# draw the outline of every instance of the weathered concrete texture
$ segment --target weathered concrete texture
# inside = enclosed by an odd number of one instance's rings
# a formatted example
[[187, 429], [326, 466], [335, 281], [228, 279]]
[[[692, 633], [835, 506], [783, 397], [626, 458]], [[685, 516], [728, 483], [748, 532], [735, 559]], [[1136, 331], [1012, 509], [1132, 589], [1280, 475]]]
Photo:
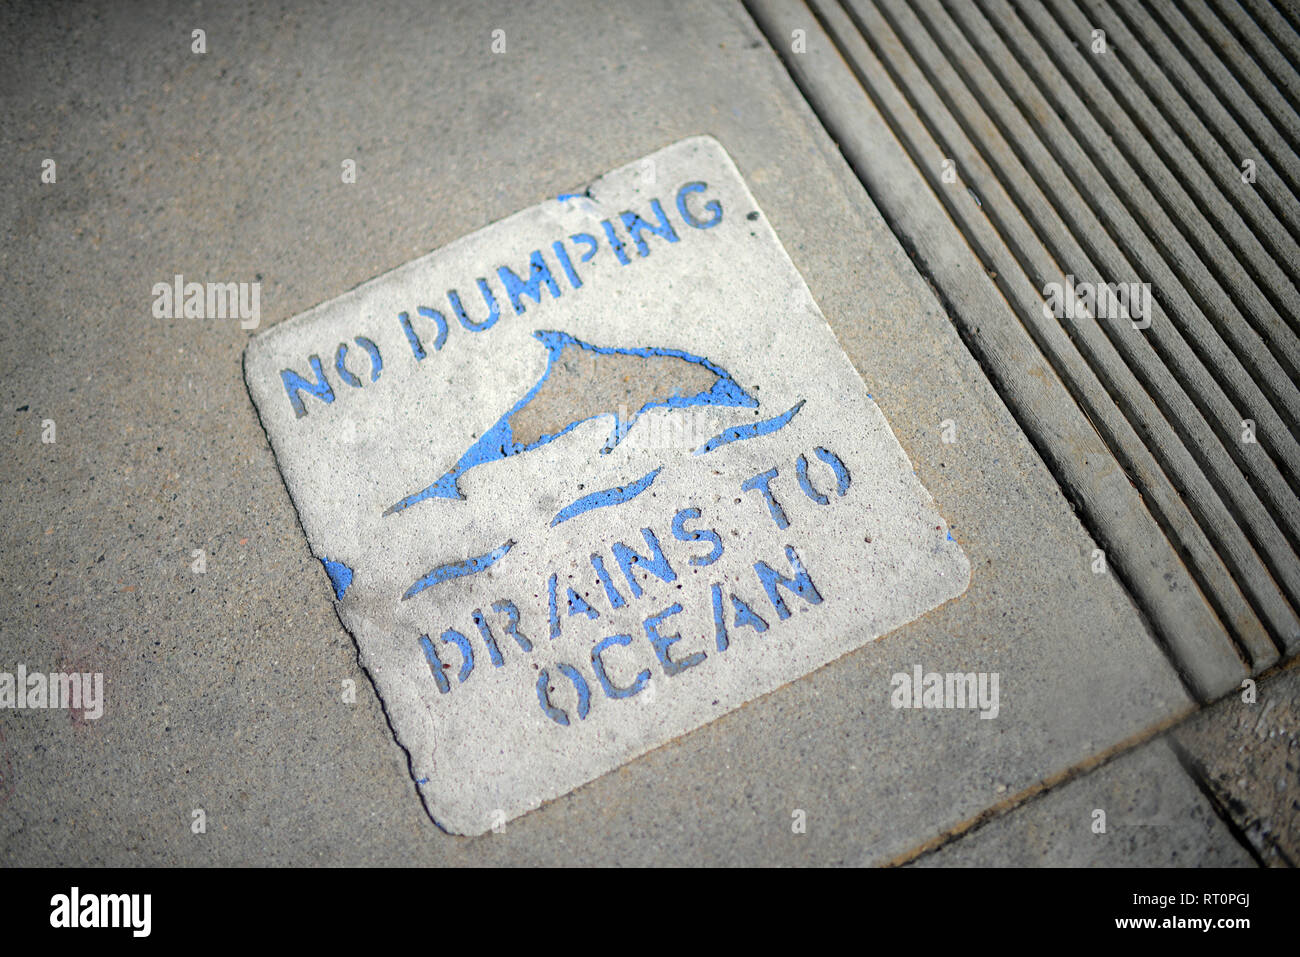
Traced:
[[[1093, 771], [1038, 796], [952, 842], [913, 861], [917, 867], [1254, 867], [1251, 855], [1237, 840], [1178, 762], [1176, 755], [1160, 738], [1120, 756]], [[1104, 822], [1104, 831], [1094, 830]]]
[[[1175, 56], [1133, 67], [1149, 44], [1116, 32], [1111, 8], [1088, 20], [1074, 4], [942, 4], [931, 0], [749, 0], [751, 8], [884, 215], [919, 260], [1021, 423], [1107, 549], [1107, 554], [1204, 701], [1230, 691], [1250, 669], [1260, 672], [1300, 648], [1300, 508], [1290, 476], [1299, 470], [1296, 318], [1279, 318], [1270, 297], [1292, 310], [1300, 251], [1276, 218], [1244, 230], [1240, 216], [1264, 210], [1256, 190], [1219, 173], [1237, 161], [1223, 155], [1199, 163], [1182, 144], [1214, 144], [1196, 114], [1243, 98], [1209, 91], [1154, 111], [1145, 94]], [[1142, 281], [1155, 290], [1149, 325], [1067, 308], [1048, 291], [1099, 280]], [[1079, 41], [1101, 22], [1121, 53], [1100, 56]], [[1261, 234], [1285, 238], [1274, 259], [1258, 245]], [[1250, 57], [1229, 44], [1221, 57], [1238, 65]], [[802, 30], [807, 49], [789, 51], [792, 32]], [[1300, 217], [1300, 206], [1288, 194], [1286, 217]]]
[[[790, 863], [890, 860], [1096, 753], [1188, 710], [1191, 702], [1117, 581], [1091, 572], [1093, 542], [748, 16], [737, 4], [429, 5], [393, 2], [312, 7], [4, 8], [0, 34], [5, 303], [0, 320], [7, 464], [0, 476], [0, 625], [5, 663], [44, 669], [74, 659], [106, 674], [106, 715], [92, 724], [53, 711], [0, 714], [14, 787], [0, 813], [0, 861], [19, 863]], [[724, 144], [969, 559], [973, 578], [966, 594], [893, 633], [480, 839], [449, 838], [413, 799], [407, 763], [331, 604], [330, 584], [308, 547], [241, 378], [240, 357], [250, 335], [233, 320], [154, 319], [151, 286], [178, 273], [199, 281], [261, 281], [262, 326], [287, 318], [459, 237], [680, 139], [705, 132]], [[999, 672], [1001, 714], [890, 708], [890, 676], [917, 663], [939, 671]], [[59, 159], [57, 184], [39, 182], [42, 158]], [[207, 29], [207, 54], [190, 53], [193, 28]], [[44, 418], [57, 420], [58, 444], [39, 442]], [[357, 159], [357, 183], [341, 183], [341, 162]], [[191, 572], [192, 550], [206, 550], [206, 574]], [[206, 810], [206, 834], [191, 833], [192, 811]], [[491, 53], [492, 30], [505, 30], [507, 52]], [[792, 811], [806, 811], [807, 833], [792, 832]]]
[[1178, 727], [1172, 735], [1191, 773], [1196, 775], [1254, 848], [1262, 862], [1271, 866], [1300, 866], [1300, 668], [1294, 667], [1259, 682], [1253, 704], [1243, 700], [1243, 694], [1231, 695]]

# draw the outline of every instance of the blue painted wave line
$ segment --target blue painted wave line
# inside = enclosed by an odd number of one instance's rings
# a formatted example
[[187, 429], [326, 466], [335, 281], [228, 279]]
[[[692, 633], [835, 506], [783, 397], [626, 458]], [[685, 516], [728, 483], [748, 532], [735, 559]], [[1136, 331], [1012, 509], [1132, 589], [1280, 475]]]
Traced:
[[770, 434], [787, 425], [802, 408], [806, 400], [799, 400], [792, 408], [777, 416], [760, 422], [729, 428], [711, 439], [695, 450], [694, 455], [706, 454], [730, 443]]
[[515, 544], [514, 540], [509, 540], [498, 548], [484, 555], [470, 558], [462, 562], [446, 564], [433, 569], [413, 584], [403, 596], [402, 600], [410, 599], [428, 587], [453, 579], [468, 576], [489, 568], [507, 554]]
[[625, 486], [603, 490], [585, 495], [559, 511], [550, 523], [552, 527], [586, 512], [596, 509], [626, 503], [642, 493], [651, 486], [662, 469], [660, 466], [644, 476]]

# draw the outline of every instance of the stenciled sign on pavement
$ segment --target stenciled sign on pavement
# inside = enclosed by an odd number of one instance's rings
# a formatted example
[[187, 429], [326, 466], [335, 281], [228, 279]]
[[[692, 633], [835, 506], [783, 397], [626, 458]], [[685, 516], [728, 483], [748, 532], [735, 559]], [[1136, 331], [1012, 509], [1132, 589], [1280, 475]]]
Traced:
[[713, 138], [695, 136], [606, 175], [582, 193], [554, 197], [378, 278], [258, 335], [245, 354], [245, 377], [314, 554], [320, 559], [432, 817], [449, 832], [479, 834], [869, 642], [965, 591], [970, 565], [726, 152]]

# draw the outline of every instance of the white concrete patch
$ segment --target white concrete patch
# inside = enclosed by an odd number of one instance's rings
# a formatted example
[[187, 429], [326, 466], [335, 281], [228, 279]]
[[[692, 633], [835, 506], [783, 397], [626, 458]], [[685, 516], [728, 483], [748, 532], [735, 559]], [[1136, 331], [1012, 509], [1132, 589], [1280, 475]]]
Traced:
[[[881, 636], [966, 590], [970, 566], [727, 154], [712, 138], [695, 136], [609, 174], [578, 195], [549, 199], [260, 334], [245, 354], [246, 379], [314, 553], [332, 570], [340, 616], [356, 639], [434, 820], [453, 833], [480, 834]], [[482, 288], [500, 313], [493, 321]]]

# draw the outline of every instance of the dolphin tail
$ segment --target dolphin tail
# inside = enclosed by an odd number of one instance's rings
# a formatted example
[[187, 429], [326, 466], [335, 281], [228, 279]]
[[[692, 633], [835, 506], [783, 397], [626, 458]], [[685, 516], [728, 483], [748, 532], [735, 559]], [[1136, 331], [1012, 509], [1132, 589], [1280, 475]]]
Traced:
[[458, 466], [445, 474], [434, 483], [421, 491], [411, 494], [388, 508], [382, 513], [384, 517], [399, 512], [412, 505], [429, 498], [441, 498], [459, 500], [464, 500], [465, 496], [461, 491], [458, 484], [459, 473], [463, 470]]

